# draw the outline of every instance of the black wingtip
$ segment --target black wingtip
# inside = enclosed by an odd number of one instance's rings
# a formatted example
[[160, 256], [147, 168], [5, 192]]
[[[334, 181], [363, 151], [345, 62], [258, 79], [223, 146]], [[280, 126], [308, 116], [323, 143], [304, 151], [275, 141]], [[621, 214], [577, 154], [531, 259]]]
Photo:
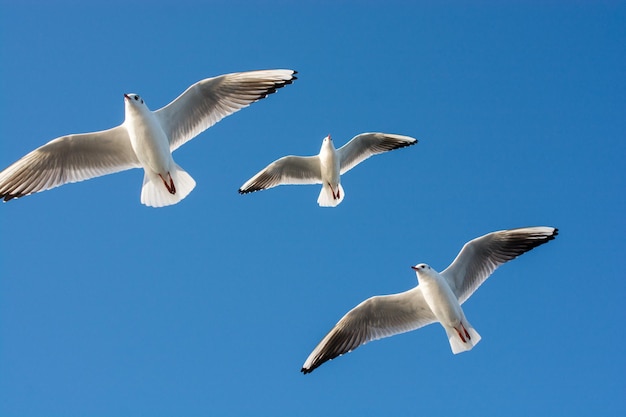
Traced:
[[264, 190], [266, 188], [259, 187], [261, 188], [252, 186], [250, 187], [252, 188], [242, 189], [241, 188], [237, 191], [241, 194], [248, 194], [253, 193]]
[[537, 246], [542, 245], [540, 244], [546, 243], [555, 239], [559, 232], [559, 229], [555, 227], [552, 229], [554, 229], [550, 235], [544, 236], [544, 239], [537, 244]]
[[548, 226], [553, 228], [553, 230], [551, 234], [547, 235], [542, 234], [541, 236], [544, 237], [545, 241], [547, 241], [554, 240], [555, 238], [559, 233], [559, 229], [555, 227], [550, 226]]
[[288, 80], [286, 80], [276, 81], [273, 86], [268, 88], [267, 90], [260, 94], [258, 98], [256, 99], [259, 100], [265, 98], [270, 95], [275, 93], [280, 89], [284, 87], [293, 83], [293, 81], [297, 79], [295, 76]]
[[0, 199], [4, 200], [3, 201], [3, 202], [7, 202], [13, 199], [15, 199], [25, 196], [22, 194], [12, 194], [6, 193], [8, 194], [0, 194]]
[[558, 234], [559, 234], [559, 230], [558, 228], [554, 228], [553, 232], [548, 236], [546, 236], [544, 242], [548, 242], [555, 239]]
[[418, 141], [416, 138], [414, 141], [410, 142], [406, 142], [402, 145], [399, 148], [412, 146], [417, 144], [418, 142]]

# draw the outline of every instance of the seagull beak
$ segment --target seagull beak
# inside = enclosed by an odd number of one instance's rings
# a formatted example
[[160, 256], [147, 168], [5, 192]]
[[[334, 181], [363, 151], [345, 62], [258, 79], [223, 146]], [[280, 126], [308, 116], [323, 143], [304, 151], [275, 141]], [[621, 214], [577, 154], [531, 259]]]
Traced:
[[419, 269], [415, 266], [411, 266], [411, 270], [412, 269], [416, 271]]
[[125, 92], [124, 94], [124, 98], [130, 100], [130, 98]]

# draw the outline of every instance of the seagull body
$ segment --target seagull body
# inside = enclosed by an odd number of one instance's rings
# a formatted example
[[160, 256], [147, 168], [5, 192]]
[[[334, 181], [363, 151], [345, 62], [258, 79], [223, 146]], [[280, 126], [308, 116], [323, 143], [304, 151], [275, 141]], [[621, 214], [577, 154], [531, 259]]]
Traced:
[[373, 155], [416, 144], [417, 140], [411, 137], [393, 134], [379, 133], [364, 133], [356, 136], [339, 149], [335, 149], [333, 142], [330, 135], [324, 138], [318, 155], [305, 157], [297, 156], [286, 156], [273, 162], [241, 186], [239, 193], [243, 194], [266, 189], [285, 184], [323, 184], [317, 202], [321, 207], [334, 207], [341, 203], [345, 195], [341, 183], [341, 176], [358, 164]]
[[322, 186], [317, 202], [322, 207], [330, 207], [338, 205], [344, 199], [344, 192], [340, 183], [341, 167], [341, 158], [340, 154], [335, 148], [330, 134], [323, 141], [318, 158], [320, 169], [320, 178]]
[[192, 85], [173, 101], [159, 110], [151, 111], [138, 94], [124, 94], [125, 110], [125, 121], [115, 128], [97, 132], [68, 135], [55, 139], [26, 155], [0, 173], [0, 196], [4, 201], [53, 188], [67, 183], [80, 181], [133, 168], [144, 168], [144, 179], [141, 195], [141, 202], [149, 206], [157, 207], [175, 204], [187, 196], [196, 185], [190, 175], [174, 162], [172, 152], [225, 117], [263, 98], [295, 80], [295, 70], [264, 70], [228, 74], [202, 80]]
[[447, 334], [451, 348], [454, 354], [469, 350], [480, 341], [481, 337], [474, 329], [465, 317], [462, 307], [448, 282], [443, 276], [426, 264], [419, 264], [413, 267], [416, 272], [418, 282], [425, 302], [434, 316], [435, 321], [439, 322], [445, 330]]
[[362, 302], [346, 314], [322, 340], [307, 358], [301, 370], [305, 374], [311, 372], [325, 362], [345, 353], [349, 352], [370, 341], [414, 330], [438, 321], [446, 331], [452, 352], [455, 354], [472, 349], [480, 340], [480, 336], [466, 318], [461, 306], [482, 283], [501, 265], [536, 247], [554, 239], [559, 231], [554, 227], [529, 227], [493, 232], [467, 242], [454, 260], [443, 272], [439, 273], [428, 265], [421, 263], [412, 267], [416, 272], [418, 283], [416, 287], [403, 293], [372, 297]]

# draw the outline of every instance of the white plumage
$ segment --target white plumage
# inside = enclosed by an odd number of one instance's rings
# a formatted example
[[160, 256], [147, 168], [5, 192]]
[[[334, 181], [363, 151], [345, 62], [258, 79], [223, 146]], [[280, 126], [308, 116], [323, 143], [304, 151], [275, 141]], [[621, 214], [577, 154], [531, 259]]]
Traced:
[[452, 350], [455, 354], [472, 349], [480, 340], [480, 336], [467, 320], [461, 306], [482, 283], [501, 265], [536, 247], [554, 239], [559, 231], [554, 227], [527, 227], [490, 233], [466, 243], [456, 258], [443, 272], [439, 273], [426, 264], [419, 264], [412, 267], [417, 273], [418, 286], [403, 293], [373, 297], [364, 301], [347, 313], [321, 341], [306, 360], [301, 370], [305, 374], [311, 372], [325, 362], [345, 353], [349, 352], [370, 341], [417, 329], [438, 321], [445, 329]]
[[296, 156], [285, 156], [273, 162], [242, 185], [238, 192], [243, 194], [270, 188], [285, 184], [323, 184], [317, 202], [321, 207], [334, 207], [341, 203], [345, 195], [341, 182], [341, 176], [358, 164], [373, 155], [416, 144], [417, 140], [407, 136], [383, 133], [363, 133], [356, 136], [339, 149], [335, 149], [330, 135], [324, 138], [319, 155], [306, 157]]
[[295, 80], [295, 70], [264, 70], [228, 74], [200, 81], [192, 85], [171, 103], [156, 111], [150, 111], [141, 97], [136, 94], [124, 94], [125, 108], [125, 120], [121, 125], [104, 131], [69, 135], [57, 138], [29, 153], [0, 173], [0, 196], [4, 201], [53, 188], [68, 183], [80, 181], [133, 168], [143, 168], [145, 173], [140, 202], [156, 207], [174, 204], [186, 197], [195, 186], [195, 180], [174, 162], [171, 153], [179, 147], [225, 117], [263, 98]]

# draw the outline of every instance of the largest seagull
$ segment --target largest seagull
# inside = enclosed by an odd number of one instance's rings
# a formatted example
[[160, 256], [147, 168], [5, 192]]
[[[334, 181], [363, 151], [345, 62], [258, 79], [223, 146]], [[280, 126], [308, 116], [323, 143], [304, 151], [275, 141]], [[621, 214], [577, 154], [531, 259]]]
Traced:
[[431, 323], [438, 322], [443, 326], [447, 334], [453, 354], [470, 350], [482, 339], [466, 318], [461, 306], [499, 266], [542, 244], [554, 239], [559, 230], [552, 227], [527, 227], [490, 233], [467, 242], [454, 260], [443, 272], [439, 273], [423, 262], [412, 267], [417, 273], [418, 286], [403, 293], [373, 297], [366, 300], [347, 313], [322, 340], [307, 358], [301, 370], [305, 374], [311, 372], [325, 362], [345, 353], [349, 352], [370, 341], [418, 329]]
[[149, 206], [158, 207], [176, 204], [188, 195], [195, 186], [195, 180], [173, 161], [172, 152], [225, 117], [263, 98], [295, 80], [296, 71], [283, 69], [233, 73], [205, 79], [192, 85], [168, 105], [155, 111], [150, 110], [142, 97], [137, 94], [124, 94], [125, 110], [125, 120], [121, 125], [107, 130], [82, 134], [73, 134], [57, 138], [27, 154], [0, 173], [0, 197], [5, 201], [46, 190], [68, 183], [80, 181], [133, 168], [144, 168], [144, 177], [140, 202]]

